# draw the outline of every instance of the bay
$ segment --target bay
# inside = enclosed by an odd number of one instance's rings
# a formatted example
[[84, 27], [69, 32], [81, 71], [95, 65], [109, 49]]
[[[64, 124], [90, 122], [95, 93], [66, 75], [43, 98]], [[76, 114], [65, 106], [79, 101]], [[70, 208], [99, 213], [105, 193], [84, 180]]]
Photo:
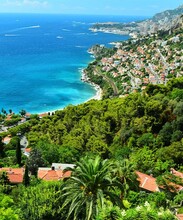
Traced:
[[88, 63], [92, 61], [92, 57], [87, 52], [88, 48], [96, 44], [104, 44], [109, 47], [109, 42], [125, 40], [130, 36], [125, 36], [101, 33], [94, 33], [89, 30], [93, 23], [100, 22], [125, 22], [141, 20], [144, 17], [120, 16], [101, 16], [67, 15], [26, 14], [0, 14], [0, 107], [7, 110], [11, 109], [15, 112], [19, 112], [22, 108], [31, 113], [39, 113], [63, 108], [70, 104], [79, 104], [93, 97], [96, 92], [94, 88], [88, 84], [84, 83], [80, 80], [81, 74], [79, 70], [87, 66]]

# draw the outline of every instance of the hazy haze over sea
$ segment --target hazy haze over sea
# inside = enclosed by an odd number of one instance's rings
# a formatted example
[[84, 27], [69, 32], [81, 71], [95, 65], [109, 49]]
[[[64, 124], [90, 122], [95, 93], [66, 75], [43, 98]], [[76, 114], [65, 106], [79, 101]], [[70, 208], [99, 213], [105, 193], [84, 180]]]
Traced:
[[113, 21], [114, 22], [126, 22], [139, 20], [143, 17], [102, 16], [56, 15], [20, 14], [0, 14], [0, 103], [0, 107], [7, 110], [11, 109], [15, 112], [19, 112], [22, 108], [31, 113], [36, 113], [54, 110], [62, 108], [70, 104], [78, 104], [83, 102], [94, 96], [96, 92], [94, 88], [80, 80], [81, 75], [79, 69], [84, 68], [92, 59], [87, 52], [88, 48], [96, 44], [104, 44], [108, 46], [110, 42], [124, 40], [129, 36], [124, 36], [101, 33], [93, 33], [88, 30], [92, 23]]

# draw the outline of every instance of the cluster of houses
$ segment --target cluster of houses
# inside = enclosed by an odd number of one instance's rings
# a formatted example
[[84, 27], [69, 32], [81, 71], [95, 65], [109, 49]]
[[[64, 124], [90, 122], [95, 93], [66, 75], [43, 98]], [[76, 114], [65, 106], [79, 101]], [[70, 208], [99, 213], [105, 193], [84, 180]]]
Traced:
[[134, 45], [134, 49], [126, 50], [126, 46], [122, 43], [116, 42], [117, 52], [113, 56], [109, 57], [103, 57], [99, 64], [102, 71], [108, 73], [108, 75], [116, 81], [120, 82], [123, 89], [124, 94], [138, 90], [144, 90], [149, 83], [154, 84], [166, 84], [170, 75], [170, 74], [176, 77], [183, 75], [183, 70], [181, 70], [181, 64], [183, 61], [183, 49], [181, 49], [176, 45], [181, 43], [182, 37], [181, 33], [167, 40], [155, 40], [150, 43], [142, 43], [148, 41], [148, 37], [144, 37], [137, 39], [141, 42], [138, 47], [136, 46], [137, 40], [133, 40], [132, 41]]
[[[63, 171], [67, 168], [74, 168], [75, 166], [74, 164], [70, 164], [52, 163], [51, 169], [50, 167], [39, 167], [38, 172], [38, 178], [47, 181], [53, 181], [57, 180], [57, 181], [71, 176], [71, 171], [67, 171], [65, 172]], [[148, 175], [138, 171], [135, 171], [136, 175], [137, 175], [137, 179], [139, 182], [139, 187], [143, 190], [150, 192], [160, 192], [163, 188], [163, 186], [159, 186], [156, 180], [156, 178], [151, 175]], [[0, 172], [6, 172], [7, 175], [11, 184], [15, 184], [22, 183], [25, 170], [24, 167], [22, 168], [0, 168]], [[178, 177], [183, 180], [183, 173], [179, 172], [172, 168], [170, 172], [175, 176]], [[178, 192], [183, 190], [183, 186], [176, 184], [172, 183], [168, 183], [174, 188], [174, 190]]]
[[[67, 164], [53, 163], [51, 167], [48, 168], [44, 167], [39, 167], [37, 176], [39, 180], [40, 179], [47, 181], [58, 181], [71, 176], [71, 171], [68, 171], [64, 172], [64, 169], [70, 167], [68, 168], [72, 168], [76, 165], [72, 164]], [[2, 167], [4, 168], [0, 168], [0, 172], [4, 172], [6, 173], [9, 180], [10, 184], [20, 184], [24, 181], [23, 180], [25, 169], [24, 167], [20, 168], [9, 168], [11, 167], [6, 168]]]
[[[69, 178], [71, 175], [71, 171], [64, 171], [64, 169], [69, 168], [74, 168], [75, 166], [74, 164], [70, 164], [52, 163], [52, 164], [51, 168], [41, 167], [39, 167], [38, 172], [38, 178], [45, 181], [57, 181], [62, 180], [65, 178]], [[163, 186], [159, 186], [157, 183], [156, 178], [150, 175], [148, 175], [138, 171], [136, 171], [137, 179], [139, 182], [139, 186], [142, 191], [145, 191], [150, 193], [153, 192], [159, 192], [163, 190]], [[25, 170], [24, 168], [0, 168], [0, 172], [6, 172], [7, 175], [9, 180], [10, 184], [14, 185], [16, 184], [20, 184], [23, 182], [23, 178]], [[172, 168], [170, 172], [175, 176], [178, 177], [183, 180], [183, 173], [179, 172]], [[170, 183], [173, 187], [176, 192], [182, 191], [183, 190], [183, 186], [172, 183]], [[183, 214], [178, 214], [180, 215], [177, 215], [178, 220], [183, 220]]]
[[[65, 172], [63, 171], [67, 168], [74, 168], [75, 164], [52, 163], [51, 167], [39, 167], [38, 170], [38, 178], [47, 181], [61, 180], [61, 179], [72, 176], [71, 175], [71, 171], [67, 171]], [[139, 182], [139, 187], [143, 190], [147, 191], [148, 192], [160, 192], [163, 188], [163, 186], [158, 185], [156, 178], [151, 175], [148, 175], [143, 173], [139, 171], [135, 171], [136, 175], [137, 175], [137, 179]], [[0, 172], [6, 172], [7, 175], [11, 184], [15, 184], [22, 183], [25, 170], [24, 167], [20, 168], [9, 168], [11, 167], [6, 168], [2, 167], [4, 168], [0, 168]], [[171, 168], [170, 173], [174, 176], [179, 178], [183, 183], [183, 173], [180, 172], [175, 170], [176, 169]], [[172, 183], [168, 183], [174, 188], [175, 191], [183, 191], [183, 186], [176, 184]]]
[[[29, 156], [31, 149], [29, 148], [27, 148], [28, 143], [26, 138], [24, 136], [26, 143], [22, 143], [22, 140], [20, 143], [22, 147], [23, 154], [27, 156]], [[30, 113], [26, 113], [22, 118], [21, 116], [20, 122], [19, 120], [18, 125], [22, 124], [29, 120], [31, 116], [31, 114]], [[9, 144], [12, 138], [13, 137], [9, 134], [3, 138], [2, 141], [5, 144]], [[44, 113], [38, 114], [39, 119], [40, 119], [49, 115], [54, 114], [52, 111], [51, 113], [47, 112], [49, 113]], [[9, 121], [12, 120], [14, 113], [13, 113], [6, 115], [5, 121]], [[1, 127], [1, 129], [0, 133], [5, 132], [7, 132], [9, 128], [14, 127], [12, 126], [3, 127], [5, 126]], [[15, 126], [18, 124], [13, 125]]]

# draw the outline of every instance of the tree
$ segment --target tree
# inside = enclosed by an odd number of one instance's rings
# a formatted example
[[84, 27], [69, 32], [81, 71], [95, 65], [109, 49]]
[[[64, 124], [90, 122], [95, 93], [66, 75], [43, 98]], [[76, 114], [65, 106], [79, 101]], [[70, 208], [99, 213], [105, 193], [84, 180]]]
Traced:
[[19, 210], [15, 209], [13, 201], [9, 196], [2, 194], [0, 194], [0, 220], [19, 220], [18, 211]]
[[25, 116], [26, 115], [26, 111], [22, 109], [19, 113], [20, 113], [21, 116]]
[[40, 151], [36, 149], [32, 149], [31, 153], [30, 151], [30, 156], [29, 156], [27, 164], [32, 175], [38, 176], [37, 175], [39, 165], [40, 166], [44, 166], [44, 160], [43, 162], [41, 151]]
[[68, 207], [68, 212], [67, 219], [70, 219], [70, 216], [73, 220], [78, 219], [88, 219], [86, 220], [94, 219], [98, 213], [98, 207], [103, 207], [105, 198], [109, 199], [113, 204], [117, 204], [118, 206], [122, 207], [122, 203], [119, 196], [115, 194], [113, 190], [115, 186], [122, 189], [120, 182], [118, 181], [116, 177], [112, 176], [112, 172], [113, 165], [111, 161], [107, 160], [103, 160], [98, 156], [94, 159], [88, 157], [82, 158], [80, 162], [78, 162], [76, 168], [72, 169], [72, 176], [63, 184], [61, 192], [63, 197], [64, 201], [62, 208], [63, 209]]
[[2, 137], [0, 135], [0, 158], [4, 157], [4, 143], [2, 141]]
[[18, 137], [14, 137], [14, 142], [16, 149], [16, 161], [19, 166], [21, 166], [22, 152], [21, 151], [20, 138]]
[[1, 112], [5, 115], [7, 115], [7, 114], [6, 110], [2, 108]]
[[116, 166], [114, 170], [114, 174], [118, 177], [123, 187], [123, 190], [120, 195], [121, 199], [124, 199], [127, 195], [128, 191], [133, 189], [134, 190], [138, 190], [138, 187], [139, 183], [138, 183], [136, 174], [134, 172], [134, 168], [132, 163], [127, 159], [122, 159], [124, 160], [119, 160], [115, 162]]
[[9, 184], [9, 180], [6, 172], [4, 171], [2, 172], [0, 172], [0, 185], [4, 186], [8, 184]]
[[58, 220], [64, 220], [64, 218], [62, 218], [62, 213], [60, 213], [60, 204], [62, 203], [60, 199], [60, 194], [58, 193], [60, 185], [60, 182], [55, 181], [53, 182], [43, 182], [34, 186], [26, 187], [22, 187], [22, 190], [18, 193], [20, 194], [18, 198], [18, 204], [21, 214], [21, 219], [38, 220], [51, 220], [49, 219]]
[[31, 183], [30, 182], [29, 172], [28, 167], [26, 162], [25, 169], [25, 170], [23, 178], [23, 183], [26, 187], [27, 186]]

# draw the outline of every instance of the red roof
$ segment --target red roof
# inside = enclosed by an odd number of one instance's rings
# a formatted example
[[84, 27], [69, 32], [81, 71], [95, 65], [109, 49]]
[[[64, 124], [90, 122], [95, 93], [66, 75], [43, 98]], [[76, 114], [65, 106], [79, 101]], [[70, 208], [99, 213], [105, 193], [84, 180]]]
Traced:
[[31, 114], [27, 112], [25, 115], [26, 117], [30, 117], [31, 115]]
[[22, 183], [23, 181], [23, 175], [21, 174], [7, 174], [8, 176], [8, 180], [9, 178], [10, 183], [19, 184], [17, 183]]
[[67, 171], [63, 173], [63, 178], [67, 178], [71, 176], [72, 171]]
[[51, 181], [58, 180], [68, 177], [72, 176], [71, 175], [71, 171], [66, 171], [68, 172], [63, 173], [63, 170], [38, 170], [38, 178], [48, 181]]
[[178, 219], [179, 220], [183, 220], [183, 214], [177, 214], [176, 216]]
[[138, 179], [140, 183], [139, 187], [146, 190], [153, 192], [157, 192], [160, 191], [156, 182], [156, 178], [153, 177], [146, 174], [142, 173], [138, 171], [136, 171], [137, 177], [138, 175], [137, 181]]
[[11, 184], [12, 183], [14, 184], [21, 183], [23, 182], [24, 169], [22, 168], [0, 168], [0, 171], [5, 171], [7, 174], [8, 178]]
[[40, 116], [38, 117], [43, 117], [48, 116], [48, 113], [43, 113], [38, 115]]
[[12, 138], [10, 137], [12, 136], [7, 136], [3, 138], [2, 142], [6, 144], [8, 144]]
[[8, 121], [12, 119], [12, 114], [9, 114], [7, 115], [5, 120], [7, 120]]
[[31, 148], [26, 148], [25, 147], [24, 152], [30, 153], [31, 152]]
[[172, 168], [170, 169], [172, 174], [183, 179], [183, 173], [180, 172], [175, 170], [175, 169]]

